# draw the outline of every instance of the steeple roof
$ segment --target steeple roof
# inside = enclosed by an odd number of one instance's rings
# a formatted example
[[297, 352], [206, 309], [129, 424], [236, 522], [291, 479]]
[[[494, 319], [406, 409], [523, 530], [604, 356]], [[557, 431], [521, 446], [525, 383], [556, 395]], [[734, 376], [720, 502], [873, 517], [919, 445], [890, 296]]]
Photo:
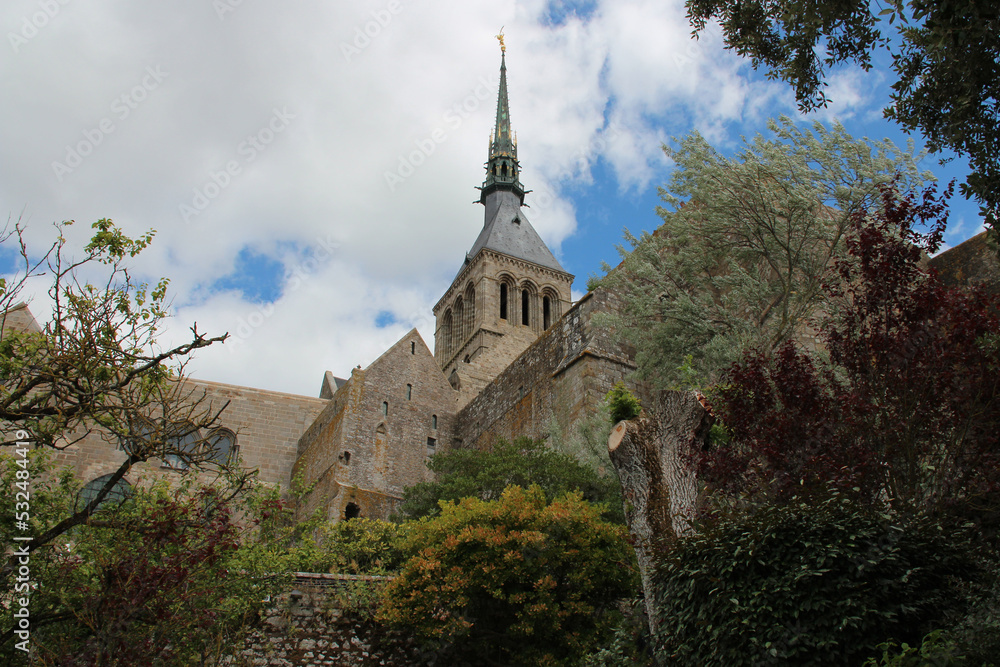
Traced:
[[466, 265], [483, 249], [492, 250], [548, 268], [565, 273], [563, 268], [531, 225], [527, 218], [515, 193], [508, 191], [500, 191], [492, 194], [486, 204], [486, 219], [484, 227], [466, 258]]
[[519, 180], [519, 167], [516, 141], [511, 130], [506, 74], [505, 49], [501, 38], [502, 55], [496, 120], [490, 143], [489, 159], [486, 165], [487, 175], [481, 189], [480, 203], [485, 207], [484, 227], [466, 258], [466, 264], [472, 261], [481, 250], [488, 249], [565, 273], [565, 271], [528, 221], [522, 209], [525, 191]]

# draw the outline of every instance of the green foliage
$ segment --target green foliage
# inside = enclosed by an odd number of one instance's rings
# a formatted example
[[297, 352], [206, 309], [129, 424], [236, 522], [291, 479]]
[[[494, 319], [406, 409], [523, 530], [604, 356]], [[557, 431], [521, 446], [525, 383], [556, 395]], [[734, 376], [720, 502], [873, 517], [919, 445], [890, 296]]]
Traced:
[[620, 523], [624, 520], [618, 479], [610, 475], [600, 476], [590, 467], [579, 462], [575, 457], [549, 449], [543, 442], [523, 437], [510, 442], [501, 439], [488, 451], [473, 449], [458, 449], [437, 454], [430, 459], [428, 466], [436, 475], [437, 481], [420, 483], [405, 489], [401, 513], [409, 519], [437, 515], [440, 511], [440, 501], [450, 502], [469, 497], [495, 501], [500, 498], [506, 488], [513, 485], [524, 487], [536, 485], [541, 488], [547, 499], [551, 500], [568, 491], [580, 491], [587, 501], [600, 504], [609, 519]]
[[765, 506], [713, 518], [697, 526], [697, 533], [667, 545], [656, 572], [656, 600], [660, 621], [657, 649], [669, 664], [730, 667], [765, 664], [818, 665], [856, 665], [886, 640], [919, 642], [922, 634], [964, 612], [964, 605], [956, 579], [974, 580], [978, 568], [969, 548], [969, 535], [926, 519], [865, 511], [845, 496], [834, 495], [817, 504], [793, 503], [786, 506]]
[[634, 594], [636, 583], [634, 558], [623, 528], [603, 521], [598, 510], [583, 500], [579, 493], [569, 493], [548, 503], [541, 488], [508, 487], [495, 502], [469, 498], [454, 504], [442, 503], [441, 515], [422, 519], [412, 527], [405, 546], [412, 555], [396, 579], [387, 585], [379, 617], [383, 622], [408, 628], [439, 652], [446, 665], [467, 658], [475, 664], [571, 665], [606, 639], [617, 619], [616, 601]]
[[329, 572], [349, 574], [386, 574], [398, 570], [405, 558], [401, 547], [408, 531], [405, 525], [369, 518], [358, 518], [350, 520], [323, 524], [316, 529], [315, 537], [305, 538], [291, 550], [288, 566], [296, 571], [313, 572]]
[[606, 397], [610, 410], [610, 419], [612, 424], [616, 424], [621, 421], [633, 419], [639, 416], [642, 408], [639, 401], [625, 386], [622, 382], [618, 382], [609, 392]]
[[807, 111], [825, 105], [826, 69], [841, 63], [855, 63], [867, 70], [871, 65], [871, 51], [877, 47], [890, 50], [897, 79], [892, 85], [891, 105], [885, 109], [885, 115], [907, 129], [922, 132], [931, 152], [949, 149], [968, 157], [972, 172], [962, 188], [965, 195], [981, 202], [988, 226], [994, 227], [1000, 201], [1000, 169], [996, 160], [1000, 146], [1000, 115], [996, 102], [1000, 95], [1000, 65], [997, 58], [997, 45], [1000, 38], [1000, 13], [992, 0], [964, 0], [957, 2], [931, 2], [927, 0], [895, 0], [884, 5], [857, 0], [819, 3], [796, 0], [686, 0], [688, 15], [697, 33], [715, 19], [721, 24], [726, 46], [751, 59], [754, 67], [766, 67], [769, 76], [792, 84], [801, 109]]
[[619, 248], [624, 263], [600, 282], [622, 299], [621, 314], [604, 318], [635, 348], [639, 375], [664, 388], [714, 382], [746, 347], [771, 349], [788, 338], [824, 302], [823, 285], [834, 259], [842, 253], [844, 233], [854, 212], [881, 205], [877, 186], [899, 174], [901, 187], [911, 188], [930, 175], [919, 172], [915, 158], [887, 141], [876, 143], [854, 139], [838, 124], [829, 129], [816, 122], [811, 130], [799, 128], [788, 117], [768, 122], [769, 136], [756, 135], [733, 158], [724, 157], [696, 132], [679, 141], [677, 148], [663, 148], [677, 166], [661, 195], [667, 207], [658, 210], [665, 223], [653, 233], [637, 238], [625, 231], [630, 250]]
[[904, 642], [901, 646], [894, 642], [887, 642], [879, 645], [878, 649], [883, 652], [880, 659], [870, 658], [864, 662], [863, 667], [959, 667], [972, 664], [963, 656], [958, 653], [958, 649], [955, 641], [949, 638], [940, 630], [934, 630], [924, 637], [922, 643], [918, 646], [911, 646]]
[[[246, 480], [219, 478], [214, 488], [194, 488], [190, 477], [174, 488], [161, 481], [148, 485], [138, 483], [131, 498], [119, 504], [106, 503], [46, 549], [35, 549], [30, 558], [32, 581], [38, 584], [30, 589], [31, 642], [38, 664], [193, 664], [229, 653], [244, 637], [267, 596], [274, 593], [284, 580], [272, 575], [279, 560], [255, 539], [254, 525], [263, 517], [246, 500], [257, 493], [232, 487]], [[80, 484], [67, 469], [55, 474], [43, 450], [32, 453], [32, 530], [41, 532], [73, 510]], [[14, 503], [10, 472], [19, 468], [4, 456], [0, 494], [0, 538], [12, 545]], [[0, 597], [0, 623], [4, 629], [13, 627], [11, 599], [25, 594], [11, 585]], [[0, 643], [0, 660], [11, 665], [17, 653], [9, 636]], [[236, 512], [244, 517], [240, 526], [232, 518]]]

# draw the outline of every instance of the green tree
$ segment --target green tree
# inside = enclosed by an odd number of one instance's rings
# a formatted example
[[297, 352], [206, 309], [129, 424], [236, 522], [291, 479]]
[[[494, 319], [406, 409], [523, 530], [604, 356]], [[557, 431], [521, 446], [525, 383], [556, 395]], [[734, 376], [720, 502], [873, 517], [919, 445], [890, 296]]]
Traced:
[[[63, 533], [58, 541], [30, 554], [30, 582], [20, 581], [0, 595], [0, 621], [5, 632], [0, 641], [0, 661], [14, 665], [24, 654], [15, 647], [20, 640], [10, 628], [17, 626], [20, 597], [29, 599], [30, 645], [35, 663], [47, 665], [107, 664], [112, 665], [194, 664], [229, 654], [255, 621], [267, 595], [276, 593], [283, 580], [275, 575], [284, 559], [257, 539], [256, 525], [275, 506], [267, 500], [268, 493], [248, 492], [240, 475], [223, 475], [210, 487], [196, 487], [190, 477], [171, 487], [162, 480], [150, 485], [138, 484], [128, 497], [107, 501], [89, 515], [87, 521]], [[68, 469], [56, 470], [45, 450], [34, 450], [30, 456], [32, 521], [40, 525], [69, 514], [80, 501], [80, 483]], [[5, 518], [14, 516], [16, 471], [23, 469], [5, 455], [0, 455], [0, 508]], [[8, 518], [0, 523], [0, 538], [10, 545], [19, 532]]]
[[977, 199], [990, 226], [994, 228], [1000, 202], [1000, 106], [1000, 10], [993, 0], [966, 0], [948, 3], [925, 0], [895, 0], [884, 5], [857, 0], [819, 3], [800, 0], [686, 0], [688, 15], [697, 35], [711, 20], [720, 22], [727, 47], [752, 60], [754, 67], [766, 67], [769, 76], [792, 84], [801, 110], [808, 111], [827, 104], [824, 88], [827, 69], [841, 63], [853, 63], [870, 70], [874, 49], [885, 49], [891, 54], [897, 79], [885, 115], [907, 130], [920, 130], [932, 152], [949, 149], [968, 157], [972, 172], [962, 189], [965, 196]]
[[[55, 225], [57, 237], [44, 253], [32, 254], [24, 240], [23, 228], [17, 225], [0, 233], [2, 247], [16, 246], [20, 270], [0, 283], [0, 446], [10, 452], [21, 441], [56, 452], [87, 438], [101, 438], [128, 453], [128, 457], [108, 478], [89, 503], [69, 508], [65, 516], [47, 525], [37, 525], [32, 539], [24, 543], [30, 552], [49, 544], [74, 526], [81, 524], [136, 464], [154, 458], [171, 458], [191, 466], [210, 462], [216, 457], [211, 434], [224, 407], [210, 404], [200, 392], [183, 383], [184, 363], [194, 351], [225, 340], [226, 336], [208, 337], [192, 327], [190, 341], [166, 350], [157, 344], [157, 334], [167, 313], [167, 279], [162, 279], [153, 287], [134, 278], [129, 264], [150, 244], [154, 231], [132, 240], [106, 218], [93, 223], [94, 235], [81, 253], [73, 254], [63, 233], [72, 221]], [[8, 315], [21, 301], [30, 282], [47, 279], [53, 315], [36, 331], [7, 326]], [[10, 563], [2, 570], [2, 578], [11, 575]]]
[[456, 501], [468, 497], [489, 501], [499, 499], [507, 487], [537, 485], [549, 501], [568, 491], [580, 491], [586, 501], [604, 504], [603, 511], [610, 520], [620, 523], [623, 519], [620, 489], [616, 477], [599, 475], [590, 467], [581, 463], [573, 456], [548, 449], [544, 442], [522, 437], [511, 442], [501, 439], [490, 450], [458, 449], [438, 454], [430, 459], [427, 466], [436, 474], [436, 481], [419, 483], [405, 489], [401, 513], [410, 519], [440, 514], [439, 503]]
[[665, 222], [653, 233], [637, 238], [625, 231], [631, 250], [619, 249], [624, 263], [599, 282], [622, 298], [620, 313], [609, 319], [635, 348], [639, 375], [662, 387], [675, 387], [696, 380], [709, 383], [747, 347], [773, 349], [801, 329], [823, 300], [823, 282], [843, 248], [843, 236], [854, 213], [880, 204], [878, 185], [896, 177], [904, 190], [916, 186], [931, 175], [919, 172], [912, 154], [901, 151], [890, 142], [871, 143], [854, 139], [838, 124], [829, 130], [817, 122], [810, 132], [784, 118], [769, 122], [769, 138], [758, 134], [732, 158], [724, 157], [696, 132], [683, 139], [676, 148], [663, 148], [677, 166], [661, 195], [668, 207], [657, 210]]
[[603, 521], [597, 508], [584, 501], [578, 492], [566, 494], [548, 504], [541, 488], [508, 487], [496, 501], [467, 498], [455, 504], [443, 504], [440, 516], [424, 518], [412, 526], [406, 545], [412, 555], [396, 579], [388, 584], [378, 618], [384, 622], [407, 627], [439, 652], [439, 656], [453, 664], [459, 660], [470, 660], [472, 664], [515, 665], [570, 665], [608, 638], [617, 618], [616, 601], [633, 595], [636, 584], [634, 561], [623, 528]]

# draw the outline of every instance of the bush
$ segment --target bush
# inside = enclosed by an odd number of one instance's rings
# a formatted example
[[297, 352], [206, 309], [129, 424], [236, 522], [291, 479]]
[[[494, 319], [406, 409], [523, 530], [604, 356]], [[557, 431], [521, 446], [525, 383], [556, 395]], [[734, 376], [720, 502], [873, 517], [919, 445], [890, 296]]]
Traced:
[[668, 546], [656, 572], [656, 599], [660, 622], [656, 639], [658, 651], [670, 664], [734, 666], [768, 664], [815, 665], [855, 665], [876, 652], [877, 645], [891, 639], [919, 644], [924, 633], [963, 612], [964, 601], [954, 577], [971, 578], [976, 570], [967, 535], [922, 518], [904, 520], [898, 516], [863, 510], [846, 497], [834, 494], [823, 502], [770, 505], [714, 519], [697, 527], [699, 531]]
[[316, 530], [316, 539], [305, 539], [293, 549], [291, 568], [299, 571], [318, 572], [333, 572], [349, 574], [385, 574], [399, 569], [405, 559], [402, 546], [406, 533], [405, 526], [391, 522], [370, 518], [357, 518], [350, 520], [323, 524]]
[[606, 640], [618, 619], [617, 600], [633, 596], [637, 585], [633, 553], [626, 540], [625, 529], [601, 520], [599, 510], [582, 500], [580, 493], [569, 493], [547, 505], [543, 491], [536, 486], [527, 490], [510, 486], [498, 501], [488, 502], [469, 497], [455, 504], [443, 504], [440, 516], [423, 519], [412, 526], [406, 545], [412, 554], [397, 578], [387, 585], [379, 620], [412, 630], [449, 665], [468, 659], [474, 664], [558, 665], [577, 664], [582, 656]]
[[618, 479], [613, 475], [600, 475], [592, 468], [572, 456], [549, 449], [543, 441], [520, 437], [511, 442], [501, 439], [488, 451], [473, 449], [458, 449], [434, 455], [427, 465], [436, 475], [436, 481], [419, 483], [405, 489], [400, 513], [407, 518], [419, 518], [438, 514], [440, 501], [453, 502], [469, 496], [488, 501], [499, 499], [508, 486], [539, 486], [549, 501], [569, 491], [579, 491], [588, 502], [601, 504], [606, 518], [617, 523], [624, 523], [623, 507]]
[[626, 388], [622, 382], [618, 382], [609, 392], [606, 397], [610, 408], [610, 417], [612, 424], [616, 424], [621, 421], [632, 419], [639, 416], [641, 412], [641, 406], [639, 400]]

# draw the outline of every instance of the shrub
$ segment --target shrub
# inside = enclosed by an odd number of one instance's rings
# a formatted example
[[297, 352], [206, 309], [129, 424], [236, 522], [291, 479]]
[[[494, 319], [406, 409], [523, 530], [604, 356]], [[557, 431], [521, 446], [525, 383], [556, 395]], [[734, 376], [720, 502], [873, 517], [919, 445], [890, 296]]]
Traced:
[[636, 418], [641, 412], [641, 406], [639, 400], [626, 388], [622, 382], [618, 382], [609, 392], [606, 397], [610, 408], [610, 417], [612, 424], [616, 424], [621, 421]]
[[668, 546], [656, 572], [656, 599], [660, 622], [656, 639], [658, 651], [670, 664], [729, 667], [760, 664], [855, 665], [874, 653], [878, 645], [888, 639], [918, 643], [924, 633], [962, 611], [963, 599], [952, 576], [971, 578], [975, 569], [967, 536], [923, 518], [904, 520], [897, 515], [866, 511], [844, 495], [835, 495], [814, 504], [770, 505], [714, 519], [697, 527], [699, 531]]
[[293, 551], [292, 568], [299, 571], [322, 572], [335, 572], [349, 574], [383, 574], [397, 570], [405, 560], [402, 547], [406, 532], [405, 526], [391, 522], [370, 518], [357, 518], [350, 520], [323, 524], [316, 530], [316, 539], [304, 539]]
[[441, 516], [422, 519], [412, 527], [406, 545], [413, 555], [404, 565], [398, 577], [387, 585], [379, 619], [390, 624], [409, 627], [448, 664], [467, 659], [476, 664], [571, 665], [607, 638], [620, 615], [616, 610], [617, 600], [634, 595], [636, 586], [634, 558], [623, 528], [601, 520], [599, 510], [583, 500], [579, 493], [568, 493], [547, 505], [543, 491], [535, 485], [528, 490], [510, 486], [497, 501], [488, 502], [473, 498], [442, 506]]

